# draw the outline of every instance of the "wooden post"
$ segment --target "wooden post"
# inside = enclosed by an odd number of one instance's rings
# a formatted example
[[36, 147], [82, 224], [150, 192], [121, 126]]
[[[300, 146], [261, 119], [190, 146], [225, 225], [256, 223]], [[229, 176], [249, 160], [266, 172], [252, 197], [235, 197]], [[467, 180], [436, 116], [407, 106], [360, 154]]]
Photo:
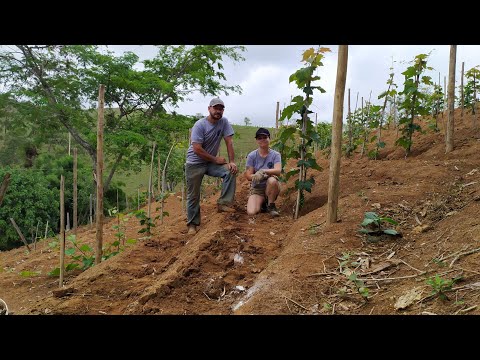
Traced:
[[66, 221], [66, 226], [65, 230], [68, 231], [70, 230], [70, 223], [69, 212], [67, 211], [66, 215], [67, 223]]
[[76, 146], [73, 150], [73, 155], [74, 159], [73, 166], [73, 232], [75, 236], [75, 240], [77, 235], [78, 215], [78, 195], [77, 182], [78, 174], [77, 169], [78, 167], [77, 150]]
[[46, 224], [44, 238], [45, 240], [47, 238], [48, 228], [48, 219]]
[[137, 210], [141, 209], [140, 208], [140, 188], [138, 188], [137, 191]]
[[59, 288], [63, 287], [64, 269], [65, 242], [65, 217], [64, 194], [64, 177], [65, 176], [61, 175], [60, 186], [60, 232], [59, 236], [60, 248], [60, 267]]
[[93, 224], [93, 198], [92, 194], [90, 194], [89, 203], [90, 210], [89, 213], [90, 226], [94, 225]]
[[70, 157], [71, 153], [71, 134], [69, 131], [68, 136], [68, 154]]
[[165, 161], [164, 168], [162, 174], [162, 190], [161, 209], [161, 213], [160, 217], [161, 221], [161, 224], [163, 224], [164, 201], [164, 195], [166, 187], [166, 170], [170, 156], [174, 147], [176, 143], [177, 142], [173, 141], [170, 149]]
[[95, 263], [99, 264], [102, 258], [103, 234], [103, 165], [104, 165], [103, 148], [104, 115], [104, 105], [105, 85], [101, 84], [99, 87], [98, 120], [97, 129], [97, 165], [96, 169], [97, 185], [96, 210], [96, 244]]
[[156, 142], [154, 142], [152, 147], [152, 151], [151, 160], [149, 177], [148, 188], [148, 200], [147, 215], [150, 219], [151, 211], [151, 197], [152, 183], [153, 165], [154, 157], [154, 153], [156, 145]]
[[343, 114], [344, 96], [347, 70], [348, 56], [348, 45], [339, 45], [337, 72], [335, 92], [334, 103], [334, 109], [332, 125], [332, 140], [330, 164], [328, 191], [327, 223], [331, 224], [337, 222], [337, 212], [339, 193], [340, 165], [341, 155], [342, 128], [343, 124]]
[[353, 134], [351, 116], [351, 111], [350, 92], [350, 87], [348, 90], [348, 113], [347, 118], [348, 118], [347, 122], [348, 126], [348, 131], [349, 147], [347, 153], [348, 157], [349, 156], [352, 149]]
[[116, 199], [117, 213], [121, 212], [120, 211], [119, 206], [119, 192], [117, 187], [116, 192]]
[[34, 250], [36, 250], [36, 245], [38, 233], [39, 223], [40, 225], [40, 220], [38, 220], [36, 228], [34, 243]]
[[6, 173], [0, 187], [0, 207], [3, 201], [4, 197], [10, 181], [10, 173]]
[[157, 162], [157, 193], [160, 194], [162, 193], [161, 182], [161, 166], [160, 155], [160, 151], [158, 151]]
[[20, 238], [27, 248], [29, 252], [30, 250], [30, 249], [26, 240], [23, 234], [15, 222], [13, 218], [10, 218], [10, 220]]
[[455, 78], [456, 52], [456, 45], [450, 45], [450, 51], [449, 74], [448, 101], [448, 117], [447, 121], [446, 142], [446, 153], [453, 151], [454, 147], [454, 138], [453, 140], [454, 132], [454, 110]]
[[446, 108], [447, 110], [447, 89], [446, 80], [446, 76], [444, 76], [444, 112]]
[[461, 117], [463, 121], [464, 113], [464, 86], [463, 82], [464, 78], [464, 62], [462, 62], [461, 77]]

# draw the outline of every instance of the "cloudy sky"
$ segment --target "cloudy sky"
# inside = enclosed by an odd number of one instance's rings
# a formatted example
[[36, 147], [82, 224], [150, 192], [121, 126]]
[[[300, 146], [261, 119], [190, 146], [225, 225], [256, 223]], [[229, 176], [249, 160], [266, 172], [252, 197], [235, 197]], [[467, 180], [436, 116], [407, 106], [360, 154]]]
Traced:
[[[231, 123], [243, 125], [247, 116], [255, 126], [275, 126], [276, 103], [280, 101], [280, 109], [289, 104], [292, 95], [303, 95], [293, 83], [289, 84], [289, 76], [304, 65], [301, 61], [303, 51], [312, 47], [316, 49], [319, 45], [248, 45], [244, 53], [245, 61], [237, 63], [225, 63], [225, 73], [229, 84], [242, 86], [243, 94], [218, 95], [224, 100], [226, 107], [224, 114]], [[403, 88], [403, 78], [401, 74], [409, 65], [416, 55], [423, 53], [430, 54], [427, 65], [435, 69], [424, 74], [432, 76], [433, 81], [438, 82], [439, 71], [443, 88], [444, 75], [448, 82], [449, 45], [350, 45], [349, 50], [346, 89], [350, 88], [352, 112], [355, 107], [357, 92], [359, 96], [359, 107], [362, 95], [367, 101], [371, 93], [371, 101], [375, 104], [384, 104], [376, 97], [388, 87], [386, 83], [389, 77], [392, 60], [395, 74], [395, 81], [400, 92]], [[333, 114], [333, 100], [336, 77], [338, 45], [320, 45], [333, 51], [325, 54], [324, 65], [317, 70], [317, 74], [322, 79], [317, 83], [327, 91], [323, 95], [315, 90], [313, 103], [311, 110], [317, 113], [318, 121], [331, 122]], [[456, 85], [460, 85], [461, 64], [465, 61], [465, 71], [480, 64], [480, 45], [457, 45]], [[191, 96], [192, 101], [184, 102], [175, 110], [179, 113], [189, 115], [200, 113], [206, 115], [210, 98], [195, 94]], [[154, 57], [156, 51], [156, 47], [145, 45], [114, 45], [107, 47], [120, 55], [123, 51], [133, 51], [142, 59]], [[347, 106], [347, 89], [345, 95], [345, 117]]]

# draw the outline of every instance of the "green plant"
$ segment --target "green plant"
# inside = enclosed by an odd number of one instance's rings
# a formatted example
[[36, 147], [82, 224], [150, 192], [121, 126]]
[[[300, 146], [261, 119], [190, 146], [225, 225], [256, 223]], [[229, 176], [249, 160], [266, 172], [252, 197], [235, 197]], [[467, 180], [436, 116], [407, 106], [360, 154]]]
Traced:
[[138, 233], [146, 233], [147, 236], [151, 235], [151, 229], [156, 226], [154, 221], [158, 219], [159, 217], [160, 216], [156, 216], [155, 218], [148, 217], [145, 212], [146, 211], [142, 209], [134, 212], [135, 216], [139, 219], [140, 219], [140, 224], [144, 226], [143, 228], [138, 231]]
[[[74, 234], [67, 236], [67, 240], [74, 246], [66, 249], [64, 254], [68, 256], [74, 261], [66, 264], [65, 269], [67, 272], [82, 266], [81, 270], [85, 270], [95, 265], [95, 251], [87, 244], [79, 245]], [[113, 243], [105, 245], [102, 250], [102, 261], [118, 254], [118, 253], [124, 249], [120, 245], [119, 239], [113, 242]], [[57, 267], [48, 273], [49, 276], [59, 276], [61, 268]], [[131, 243], [133, 242], [127, 239], [127, 243]], [[112, 249], [116, 247], [116, 250]]]
[[433, 70], [433, 68], [427, 66], [427, 59], [429, 55], [425, 54], [418, 54], [413, 61], [413, 65], [409, 67], [402, 73], [405, 77], [404, 84], [404, 90], [398, 94], [404, 97], [404, 101], [400, 104], [401, 116], [399, 123], [401, 127], [402, 136], [396, 140], [396, 144], [405, 148], [407, 157], [409, 154], [413, 143], [412, 136], [415, 131], [423, 132], [419, 124], [415, 124], [414, 119], [416, 115], [424, 116], [429, 115], [429, 109], [424, 105], [429, 96], [420, 90], [420, 84], [432, 85], [431, 77], [427, 76], [421, 76], [425, 70]]
[[373, 234], [377, 235], [383, 233], [389, 235], [397, 235], [399, 234], [396, 230], [392, 229], [387, 229], [383, 228], [383, 223], [386, 222], [396, 225], [398, 224], [396, 221], [388, 217], [384, 217], [380, 216], [374, 212], [366, 212], [362, 224], [361, 222], [362, 229], [359, 230], [360, 233], [367, 234]]
[[432, 287], [432, 291], [430, 296], [437, 296], [443, 300], [449, 300], [446, 293], [452, 290], [452, 286], [459, 280], [463, 277], [459, 277], [448, 280], [442, 279], [437, 273], [434, 278], [431, 277], [426, 280], [426, 283]]
[[284, 176], [285, 182], [293, 175], [299, 174], [298, 178], [295, 182], [295, 187], [298, 191], [295, 213], [297, 219], [299, 210], [304, 205], [304, 191], [310, 192], [314, 181], [313, 175], [307, 181], [307, 172], [309, 168], [321, 171], [321, 169], [310, 149], [313, 142], [317, 143], [321, 142], [317, 130], [308, 116], [313, 112], [308, 109], [313, 100], [313, 90], [318, 90], [323, 93], [326, 91], [320, 86], [313, 86], [312, 83], [321, 79], [314, 74], [318, 67], [323, 65], [322, 61], [324, 57], [324, 53], [332, 50], [320, 47], [316, 52], [312, 47], [304, 52], [302, 60], [306, 66], [298, 70], [290, 76], [289, 82], [293, 82], [305, 93], [305, 97], [299, 96], [295, 96], [291, 101], [290, 105], [283, 109], [280, 121], [291, 118], [295, 112], [299, 117], [296, 121], [296, 126], [281, 126], [276, 140], [272, 142], [272, 147], [280, 152], [282, 156], [282, 170], [288, 159], [297, 159], [297, 167], [287, 172]]
[[[353, 261], [350, 259], [352, 254], [349, 252], [344, 253], [338, 258], [339, 262], [339, 269], [342, 274], [346, 276], [349, 281], [353, 284], [357, 292], [366, 300], [368, 299], [369, 292], [363, 281], [359, 279], [355, 271], [355, 269], [361, 264], [357, 261]], [[346, 294], [346, 289], [341, 289], [342, 294]], [[351, 267], [355, 267], [352, 271]]]

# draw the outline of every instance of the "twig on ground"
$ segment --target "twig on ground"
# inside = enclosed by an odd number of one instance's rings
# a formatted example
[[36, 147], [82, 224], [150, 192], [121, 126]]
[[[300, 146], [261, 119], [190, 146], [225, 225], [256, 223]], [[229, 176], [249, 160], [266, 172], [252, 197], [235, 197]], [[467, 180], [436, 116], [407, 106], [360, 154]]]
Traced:
[[454, 315], [456, 315], [460, 313], [465, 313], [475, 309], [476, 307], [477, 309], [477, 305], [475, 305], [465, 309], [461, 309], [455, 312]]
[[369, 314], [370, 315], [371, 315], [375, 307], [376, 306], [373, 306]]
[[[456, 256], [455, 257], [452, 261], [449, 266], [451, 268], [456, 260], [462, 256], [464, 256], [472, 254], [480, 251], [480, 248], [477, 248], [475, 249], [461, 253]], [[446, 259], [445, 257], [444, 261]]]
[[309, 311], [309, 310], [297, 302], [292, 299], [289, 298], [285, 296], [284, 295], [285, 299], [289, 300], [296, 305], [307, 311]]
[[408, 263], [401, 259], [398, 260], [400, 261], [412, 269], [420, 273], [422, 273], [425, 271], [422, 271], [408, 264]]

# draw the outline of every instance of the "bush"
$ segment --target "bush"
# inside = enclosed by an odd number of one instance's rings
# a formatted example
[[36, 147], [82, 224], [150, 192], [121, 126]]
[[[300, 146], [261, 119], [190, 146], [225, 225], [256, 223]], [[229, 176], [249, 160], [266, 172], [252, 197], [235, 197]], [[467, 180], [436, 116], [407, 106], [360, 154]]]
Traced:
[[54, 231], [58, 231], [59, 214], [59, 189], [52, 187], [41, 172], [22, 169], [13, 169], [5, 168], [0, 170], [0, 179], [3, 179], [7, 172], [11, 174], [11, 179], [2, 204], [0, 208], [0, 250], [8, 250], [23, 245], [16, 231], [8, 218], [13, 218], [26, 238], [29, 239], [31, 232], [35, 233], [36, 227], [38, 222], [44, 227], [48, 219], [49, 225]]

